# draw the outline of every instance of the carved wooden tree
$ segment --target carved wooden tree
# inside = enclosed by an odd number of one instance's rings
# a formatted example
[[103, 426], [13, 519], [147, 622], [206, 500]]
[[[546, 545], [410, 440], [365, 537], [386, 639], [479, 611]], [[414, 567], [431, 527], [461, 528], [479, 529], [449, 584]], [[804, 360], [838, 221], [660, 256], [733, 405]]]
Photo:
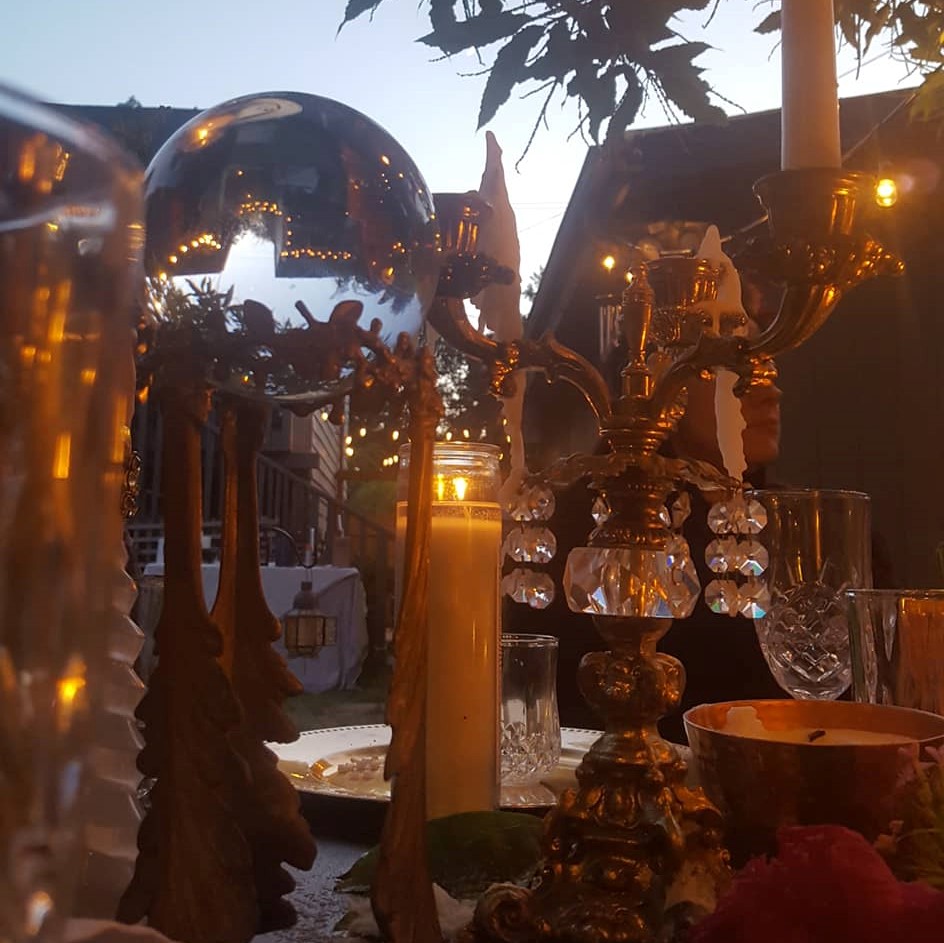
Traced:
[[250, 782], [240, 807], [240, 820], [252, 852], [255, 886], [260, 914], [260, 932], [292, 925], [296, 919], [293, 906], [282, 898], [294, 888], [294, 881], [282, 866], [283, 861], [299, 869], [310, 869], [317, 850], [308, 826], [300, 814], [298, 796], [287, 778], [278, 770], [276, 755], [264, 745], [266, 741], [291, 742], [298, 738], [298, 731], [281, 707], [284, 698], [301, 692], [301, 685], [271, 645], [282, 635], [280, 621], [268, 608], [261, 584], [256, 460], [264, 435], [268, 406], [245, 400], [226, 400], [222, 410], [222, 443], [225, 463], [223, 551], [218, 596], [211, 615], [223, 634], [224, 645], [222, 661], [242, 708], [242, 718], [230, 735], [230, 742], [249, 767]]
[[143, 919], [172, 939], [198, 943], [243, 943], [254, 935], [259, 918], [250, 845], [243, 831], [241, 809], [249, 783], [249, 771], [228, 737], [240, 723], [240, 709], [231, 686], [218, 660], [222, 651], [221, 635], [206, 612], [201, 577], [201, 496], [200, 433], [208, 413], [209, 393], [186, 378], [163, 387], [164, 446], [162, 471], [166, 561], [164, 607], [156, 632], [160, 663], [136, 715], [145, 722], [145, 745], [138, 762], [143, 774], [156, 780], [150, 795], [150, 806], [139, 834], [139, 856], [134, 877], [120, 904], [119, 919], [134, 923]]

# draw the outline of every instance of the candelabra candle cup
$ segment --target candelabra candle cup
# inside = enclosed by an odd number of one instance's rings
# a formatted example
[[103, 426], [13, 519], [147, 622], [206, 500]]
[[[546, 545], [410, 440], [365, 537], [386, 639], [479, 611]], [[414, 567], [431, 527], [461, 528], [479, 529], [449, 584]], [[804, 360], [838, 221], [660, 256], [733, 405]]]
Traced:
[[847, 609], [842, 593], [849, 588], [872, 586], [870, 497], [857, 491], [811, 490], [755, 491], [748, 495], [761, 503], [767, 511], [767, 524], [758, 537], [769, 553], [770, 563], [766, 575], [772, 603], [765, 617], [755, 620], [759, 641], [770, 670], [780, 686], [797, 699], [833, 699], [839, 697], [851, 684], [852, 672]]
[[[128, 582], [116, 580], [116, 549], [122, 545], [121, 503], [127, 444], [126, 421], [133, 405], [132, 287], [143, 234], [139, 168], [117, 148], [98, 133], [20, 95], [0, 88], [0, 374], [3, 378], [0, 469], [0, 859], [0, 940], [55, 940], [72, 907], [71, 894], [88, 851], [113, 846], [91, 831], [102, 822], [87, 817], [90, 790], [104, 785], [90, 758], [103, 753], [92, 749], [114, 692], [115, 642], [127, 644], [126, 635], [110, 633], [104, 621], [128, 603]], [[117, 713], [110, 728], [120, 743], [133, 740]], [[124, 667], [122, 694], [136, 693]], [[122, 786], [115, 790], [130, 805], [134, 800]]]
[[[497, 446], [469, 443], [437, 443], [434, 452], [432, 526], [430, 551], [426, 735], [427, 757], [427, 812], [430, 819], [461, 812], [492, 809], [498, 804], [499, 634], [501, 511], [498, 496], [500, 484]], [[408, 444], [401, 449], [396, 522], [397, 548], [397, 587], [403, 584], [403, 549], [407, 524], [407, 492], [411, 452]]]
[[552, 636], [525, 634], [504, 634], [501, 638], [501, 780], [504, 785], [526, 784], [536, 782], [557, 767], [561, 754], [561, 740], [556, 689], [558, 639]]
[[849, 621], [852, 652], [853, 693], [856, 701], [912, 708], [944, 715], [944, 590], [886, 590], [852, 589], [845, 593]]

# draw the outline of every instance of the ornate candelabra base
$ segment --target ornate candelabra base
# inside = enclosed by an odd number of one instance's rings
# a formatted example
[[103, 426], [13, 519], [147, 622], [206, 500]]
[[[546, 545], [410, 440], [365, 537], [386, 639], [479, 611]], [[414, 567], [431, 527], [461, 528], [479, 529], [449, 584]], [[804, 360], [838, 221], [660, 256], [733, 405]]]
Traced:
[[605, 715], [606, 728], [577, 769], [578, 789], [567, 791], [546, 819], [542, 876], [534, 893], [513, 894], [499, 887], [484, 897], [477, 914], [477, 932], [510, 943], [530, 937], [575, 943], [653, 943], [672, 940], [695, 919], [710, 910], [729, 878], [728, 855], [722, 844], [722, 817], [701, 791], [686, 785], [687, 766], [676, 748], [658, 736], [657, 718], [678, 705], [684, 685], [684, 669], [676, 659], [656, 652], [656, 644], [671, 624], [670, 620], [649, 618], [597, 618], [594, 622], [612, 650], [587, 655], [580, 666], [579, 683], [588, 702]]

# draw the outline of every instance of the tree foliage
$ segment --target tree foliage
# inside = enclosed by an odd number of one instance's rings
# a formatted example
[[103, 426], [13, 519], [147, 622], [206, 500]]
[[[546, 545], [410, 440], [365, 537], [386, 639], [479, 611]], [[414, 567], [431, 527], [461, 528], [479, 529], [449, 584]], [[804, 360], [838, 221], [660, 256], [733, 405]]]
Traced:
[[[554, 97], [574, 98], [578, 106], [578, 129], [597, 143], [605, 125], [609, 136], [618, 134], [632, 122], [648, 97], [660, 102], [671, 118], [682, 114], [698, 121], [719, 122], [726, 116], [696, 59], [710, 47], [679, 33], [678, 16], [689, 11], [709, 11], [721, 3], [741, 3], [745, 0], [421, 0], [428, 9], [431, 31], [420, 40], [448, 56], [470, 50], [477, 52], [488, 72], [480, 106], [479, 127], [487, 124], [515, 90], [543, 95], [534, 130], [542, 123]], [[855, 50], [860, 60], [877, 46], [913, 65], [927, 79], [915, 114], [928, 118], [944, 112], [944, 83], [939, 72], [944, 64], [944, 0], [834, 0], [837, 25], [843, 41]], [[779, 32], [780, 14], [771, 1], [750, 6], [758, 33]], [[384, 0], [348, 0], [344, 23], [376, 10]]]

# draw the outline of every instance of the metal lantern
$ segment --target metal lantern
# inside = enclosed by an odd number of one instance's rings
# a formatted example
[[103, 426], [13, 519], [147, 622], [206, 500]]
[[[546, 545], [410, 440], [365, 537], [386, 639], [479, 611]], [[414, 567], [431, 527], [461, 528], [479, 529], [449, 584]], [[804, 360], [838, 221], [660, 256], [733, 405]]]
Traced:
[[292, 608], [284, 614], [282, 621], [285, 647], [289, 655], [307, 657], [316, 656], [323, 646], [337, 645], [337, 617], [323, 614], [318, 608], [318, 597], [312, 590], [311, 580], [304, 580], [293, 601]]

